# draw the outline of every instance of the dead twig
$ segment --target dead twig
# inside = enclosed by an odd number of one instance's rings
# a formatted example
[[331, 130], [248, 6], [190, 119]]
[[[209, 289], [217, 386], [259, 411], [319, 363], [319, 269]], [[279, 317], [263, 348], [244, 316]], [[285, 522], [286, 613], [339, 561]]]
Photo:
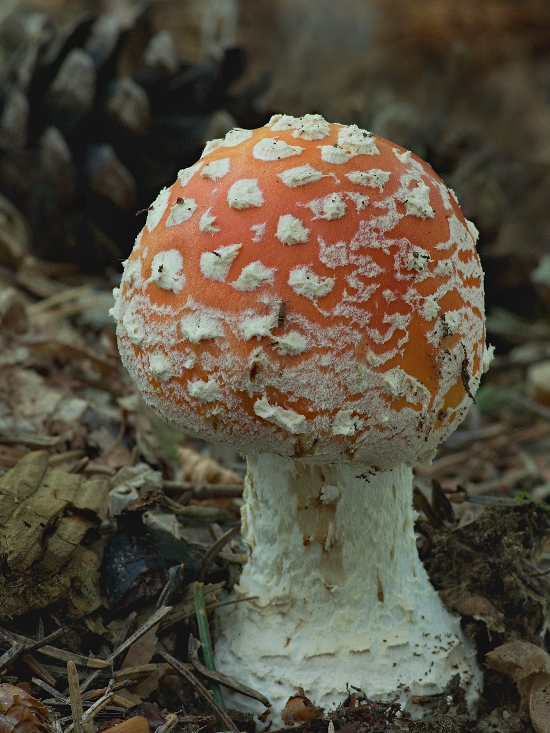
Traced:
[[529, 468], [513, 468], [500, 475], [497, 479], [492, 479], [478, 483], [474, 483], [470, 481], [463, 483], [467, 491], [468, 495], [473, 496], [483, 494], [508, 490], [514, 487], [514, 485], [527, 478], [533, 478], [533, 471]]
[[206, 668], [200, 661], [198, 655], [198, 650], [200, 646], [200, 641], [196, 640], [191, 633], [189, 637], [188, 650], [189, 660], [200, 674], [208, 679], [214, 680], [226, 687], [249, 697], [257, 700], [267, 707], [271, 706], [270, 701], [260, 693], [249, 687], [217, 671]]
[[168, 603], [178, 583], [178, 573], [183, 570], [184, 566], [182, 564], [171, 567], [168, 572], [168, 579], [160, 594], [155, 607], [155, 611], [164, 606]]

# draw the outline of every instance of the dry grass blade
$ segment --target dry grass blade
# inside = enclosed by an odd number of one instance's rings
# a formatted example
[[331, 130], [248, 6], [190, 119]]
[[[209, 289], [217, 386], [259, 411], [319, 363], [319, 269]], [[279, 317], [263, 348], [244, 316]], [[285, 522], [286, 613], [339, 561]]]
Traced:
[[[55, 640], [63, 633], [63, 629], [58, 629], [54, 632], [41, 640], [34, 641], [25, 637], [7, 632], [3, 632], [4, 638], [16, 641], [11, 648], [0, 657], [0, 672], [11, 664], [22, 654], [26, 655], [33, 651], [39, 650], [43, 647], [47, 646], [48, 642]], [[28, 664], [30, 660], [26, 660]]]
[[165, 585], [160, 594], [155, 607], [155, 611], [164, 606], [168, 603], [175, 589], [177, 582], [177, 575], [173, 571], [174, 567], [176, 569], [181, 568], [183, 571], [183, 564], [178, 566], [174, 566], [171, 569], [170, 567], [168, 580]]
[[244, 695], [257, 700], [267, 707], [271, 706], [270, 701], [260, 693], [249, 687], [240, 683], [232, 678], [214, 670], [210, 670], [201, 663], [198, 657], [198, 649], [201, 643], [194, 638], [192, 634], [189, 637], [188, 651], [189, 659], [197, 671], [206, 678], [216, 681], [222, 685]]
[[224, 710], [219, 706], [205, 686], [178, 660], [174, 657], [164, 648], [161, 643], [157, 648], [160, 655], [193, 686], [213, 712], [225, 729], [234, 733], [239, 733], [238, 728]]

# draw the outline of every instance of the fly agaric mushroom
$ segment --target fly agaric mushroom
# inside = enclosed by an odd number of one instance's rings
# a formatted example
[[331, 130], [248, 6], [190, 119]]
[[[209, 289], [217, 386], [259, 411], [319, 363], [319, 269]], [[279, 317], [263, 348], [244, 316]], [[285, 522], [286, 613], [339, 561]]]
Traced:
[[[415, 544], [411, 465], [432, 459], [438, 445], [465, 416], [492, 353], [485, 345], [482, 270], [475, 250], [476, 228], [464, 218], [453, 194], [423, 161], [402, 148], [353, 125], [328, 124], [320, 115], [276, 115], [260, 130], [235, 129], [208, 143], [198, 163], [180, 172], [174, 185], [159, 192], [127, 263], [113, 310], [123, 362], [151, 407], [175, 426], [206, 439], [233, 444], [248, 458], [242, 533], [251, 553], [233, 597], [255, 597], [218, 613], [217, 663], [220, 669], [270, 697], [276, 727], [286, 699], [300, 688], [318, 706], [333, 707], [343, 700], [348, 682], [374, 698], [439, 693], [458, 671], [473, 702], [481, 680], [472, 649], [463, 639], [458, 618], [446, 612], [419, 559]], [[236, 694], [231, 696], [232, 707], [258, 711], [258, 704]]]

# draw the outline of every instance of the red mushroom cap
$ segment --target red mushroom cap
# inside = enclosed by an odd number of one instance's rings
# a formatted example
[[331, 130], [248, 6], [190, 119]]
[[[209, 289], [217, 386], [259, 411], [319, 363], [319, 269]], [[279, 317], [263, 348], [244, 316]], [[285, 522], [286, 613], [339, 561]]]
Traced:
[[279, 114], [258, 130], [231, 130], [224, 139], [209, 142], [199, 163], [180, 172], [171, 188], [163, 189], [149, 210], [147, 221], [128, 260], [114, 310], [122, 360], [147, 401], [162, 416], [185, 431], [244, 449], [328, 460], [352, 458], [383, 468], [428, 457], [464, 416], [474, 396], [486, 358], [482, 272], [475, 248], [475, 228], [464, 219], [454, 196], [426, 163], [401, 147], [357, 127], [328, 123], [317, 114], [298, 118]]

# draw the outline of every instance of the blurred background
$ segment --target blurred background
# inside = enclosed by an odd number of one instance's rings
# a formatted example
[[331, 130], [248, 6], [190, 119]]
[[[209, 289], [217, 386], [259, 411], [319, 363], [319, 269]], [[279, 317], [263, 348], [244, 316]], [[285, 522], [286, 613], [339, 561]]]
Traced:
[[487, 299], [494, 341], [525, 339], [526, 330], [513, 316], [532, 321], [548, 317], [550, 285], [550, 3], [543, 0], [339, 0], [30, 0], [1, 0], [0, 11], [0, 262], [21, 265], [27, 253], [42, 261], [73, 263], [90, 272], [103, 273], [127, 256], [144, 219], [135, 212], [148, 206], [162, 186], [171, 183], [178, 169], [195, 161], [206, 139], [220, 136], [233, 126], [252, 127], [264, 124], [274, 111], [294, 115], [317, 111], [331, 121], [357, 124], [404, 146], [426, 159], [455, 191], [464, 211], [480, 230], [479, 248], [486, 272]]

